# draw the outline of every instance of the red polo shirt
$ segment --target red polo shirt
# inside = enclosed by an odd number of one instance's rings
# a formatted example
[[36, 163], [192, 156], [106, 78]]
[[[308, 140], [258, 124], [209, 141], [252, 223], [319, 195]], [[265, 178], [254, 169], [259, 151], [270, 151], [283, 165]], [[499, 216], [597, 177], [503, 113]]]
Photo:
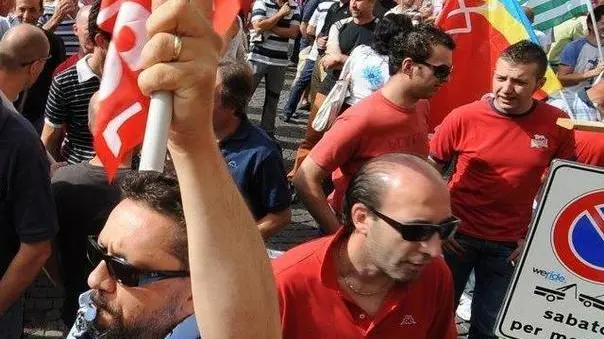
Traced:
[[426, 267], [420, 278], [406, 285], [395, 286], [387, 296], [380, 310], [372, 317], [359, 307], [354, 302], [338, 284], [335, 263], [339, 241], [344, 237], [341, 230], [335, 235], [322, 238], [299, 246], [289, 251], [272, 263], [277, 283], [283, 333], [283, 337], [289, 339], [306, 339], [310, 338], [333, 339], [337, 338], [348, 339], [366, 338], [385, 339], [391, 338], [436, 339], [456, 339], [456, 332], [453, 305], [453, 285], [450, 273], [442, 258], [438, 258]]

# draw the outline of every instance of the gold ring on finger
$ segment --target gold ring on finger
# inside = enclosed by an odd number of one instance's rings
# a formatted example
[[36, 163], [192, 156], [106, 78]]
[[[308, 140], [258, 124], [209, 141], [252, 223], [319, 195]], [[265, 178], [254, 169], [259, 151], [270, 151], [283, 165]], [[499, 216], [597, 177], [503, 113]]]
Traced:
[[173, 47], [173, 56], [172, 61], [177, 61], [180, 56], [182, 48], [182, 39], [180, 36], [176, 35], [175, 35]]

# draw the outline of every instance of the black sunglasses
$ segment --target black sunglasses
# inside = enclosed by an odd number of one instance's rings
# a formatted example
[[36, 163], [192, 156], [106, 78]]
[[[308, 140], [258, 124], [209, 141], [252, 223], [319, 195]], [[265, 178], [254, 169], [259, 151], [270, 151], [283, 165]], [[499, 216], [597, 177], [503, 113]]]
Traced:
[[426, 66], [431, 69], [433, 73], [436, 78], [442, 81], [446, 80], [450, 75], [452, 72], [453, 68], [452, 66], [444, 65], [433, 65], [424, 61], [414, 61], [415, 63], [420, 64]]
[[105, 249], [99, 245], [96, 236], [88, 236], [87, 257], [93, 267], [97, 267], [101, 261], [105, 261], [109, 272], [112, 278], [122, 285], [130, 287], [138, 287], [150, 284], [164, 279], [184, 277], [190, 277], [190, 271], [146, 271], [138, 269], [134, 267], [121, 258], [113, 256], [107, 254]]
[[453, 236], [457, 229], [460, 221], [457, 217], [452, 216], [440, 223], [436, 224], [419, 222], [401, 223], [387, 216], [371, 207], [367, 206], [372, 213], [395, 229], [396, 231], [400, 233], [403, 239], [412, 242], [423, 241], [427, 241], [436, 233], [438, 233], [441, 239], [449, 239]]

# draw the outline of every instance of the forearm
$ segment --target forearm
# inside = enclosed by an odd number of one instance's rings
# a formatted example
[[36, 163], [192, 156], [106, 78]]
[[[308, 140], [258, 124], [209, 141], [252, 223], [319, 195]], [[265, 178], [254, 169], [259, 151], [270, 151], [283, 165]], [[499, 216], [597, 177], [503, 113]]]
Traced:
[[272, 339], [281, 337], [279, 325], [278, 306], [273, 276], [262, 240], [252, 217], [226, 168], [224, 161], [217, 147], [213, 133], [209, 129], [195, 141], [187, 144], [191, 146], [188, 152], [176, 150], [171, 147], [171, 154], [177, 173], [180, 185], [189, 241], [189, 252], [194, 303], [196, 313], [205, 338], [227, 338]]
[[18, 299], [31, 284], [40, 272], [44, 264], [50, 255], [51, 249], [50, 242], [31, 245], [22, 243], [18, 252], [14, 258], [0, 281], [0, 315], [7, 311]]
[[62, 21], [61, 19], [56, 17], [57, 16], [52, 16], [47, 22], [42, 25], [42, 29], [48, 32], [49, 32], [53, 33], [58, 26], [61, 22]]
[[46, 124], [45, 125], [42, 134], [41, 139], [48, 153], [57, 161], [61, 161], [60, 147], [63, 135], [62, 136], [63, 130], [61, 129], [52, 127]]
[[262, 32], [270, 30], [275, 26], [276, 26], [279, 21], [283, 17], [278, 13], [269, 18], [263, 19], [262, 19], [255, 21], [252, 24], [254, 29], [259, 32]]
[[316, 220], [323, 230], [329, 233], [335, 233], [339, 227], [339, 223], [335, 214], [328, 203], [322, 187], [319, 182], [312, 180], [303, 180], [299, 177], [295, 177], [294, 182], [295, 186], [302, 201], [307, 208], [312, 217]]
[[293, 39], [297, 37], [299, 34], [299, 30], [296, 26], [288, 28], [276, 27], [272, 27], [271, 31], [280, 37]]
[[596, 76], [597, 76], [597, 74], [593, 74], [592, 70], [587, 72], [581, 73], [560, 74], [559, 73], [558, 78], [560, 82], [564, 87], [568, 87], [576, 85], [586, 80], [588, 80]]
[[286, 208], [285, 210], [275, 213], [269, 213], [264, 217], [257, 221], [257, 226], [261, 234], [263, 239], [266, 240], [276, 233], [291, 222], [291, 208]]

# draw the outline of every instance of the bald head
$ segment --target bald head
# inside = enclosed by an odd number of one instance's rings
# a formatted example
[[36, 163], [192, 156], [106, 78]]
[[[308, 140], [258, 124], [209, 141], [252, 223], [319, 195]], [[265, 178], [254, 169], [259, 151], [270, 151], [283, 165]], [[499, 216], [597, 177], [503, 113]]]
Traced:
[[361, 203], [379, 210], [386, 201], [395, 201], [403, 206], [419, 205], [428, 210], [433, 207], [440, 210], [450, 208], [449, 195], [447, 187], [440, 173], [427, 162], [418, 157], [412, 155], [396, 153], [392, 153], [376, 157], [365, 164], [350, 181], [344, 200], [342, 212], [344, 221], [344, 226], [349, 232], [354, 229], [350, 212], [354, 204]]
[[19, 70], [25, 66], [39, 60], [42, 60], [49, 56], [50, 47], [48, 39], [41, 29], [29, 24], [20, 24], [8, 30], [0, 41], [0, 68], [9, 71], [15, 71]]
[[90, 10], [92, 6], [90, 5], [86, 5], [82, 7], [81, 7], [78, 12], [76, 16], [75, 21], [76, 25], [80, 26], [81, 27], [87, 27], [89, 18]]

